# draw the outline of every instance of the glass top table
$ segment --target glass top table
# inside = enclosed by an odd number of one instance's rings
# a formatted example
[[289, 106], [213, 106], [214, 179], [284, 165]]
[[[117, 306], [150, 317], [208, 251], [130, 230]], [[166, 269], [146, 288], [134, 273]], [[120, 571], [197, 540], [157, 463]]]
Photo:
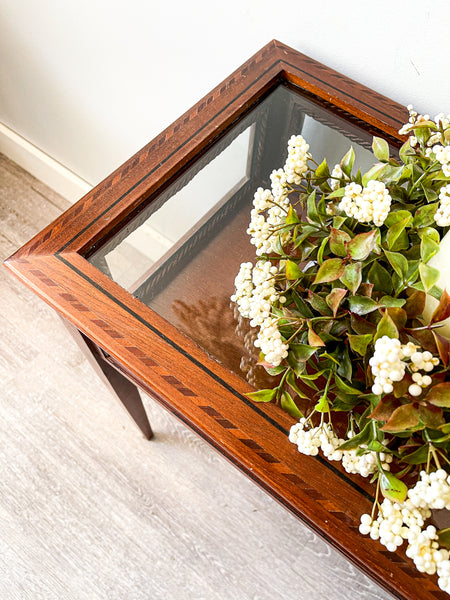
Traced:
[[[269, 184], [270, 172], [284, 163], [286, 143], [292, 134], [301, 134], [309, 141], [313, 154], [326, 156], [331, 165], [339, 161], [350, 145], [357, 146], [362, 169], [369, 167], [372, 135], [379, 135], [388, 140], [394, 150], [402, 145], [398, 130], [407, 117], [405, 108], [276, 41], [269, 43], [185, 114], [6, 261], [6, 266], [47, 302], [78, 332], [111, 382], [133, 382], [168, 409], [271, 495], [397, 598], [416, 600], [419, 585], [422, 600], [445, 598], [432, 577], [420, 575], [401, 552], [392, 557], [380, 544], [358, 534], [359, 516], [371, 508], [374, 491], [368, 483], [322, 458], [300, 455], [286, 437], [294, 419], [272, 404], [254, 404], [244, 394], [264, 384], [265, 371], [254, 364], [252, 331], [237, 318], [230, 300], [240, 263], [255, 257], [246, 233], [254, 191]], [[143, 408], [130, 383], [129, 395], [120, 399], [148, 438], [150, 430], [142, 425]]]
[[233, 283], [241, 262], [254, 259], [254, 251], [246, 234], [254, 192], [259, 187], [270, 187], [270, 173], [284, 164], [288, 138], [293, 134], [302, 134], [309, 142], [312, 156], [326, 156], [329, 165], [337, 164], [350, 146], [354, 147], [362, 173], [373, 165], [373, 156], [369, 149], [373, 139], [364, 129], [349, 125], [344, 119], [317, 105], [283, 84], [279, 84], [183, 173], [149, 203], [135, 217], [103, 244], [88, 255], [88, 261], [174, 325], [213, 357], [257, 387], [271, 383], [263, 368], [254, 366], [258, 359], [253, 344], [255, 333], [237, 313], [229, 299], [233, 291]]

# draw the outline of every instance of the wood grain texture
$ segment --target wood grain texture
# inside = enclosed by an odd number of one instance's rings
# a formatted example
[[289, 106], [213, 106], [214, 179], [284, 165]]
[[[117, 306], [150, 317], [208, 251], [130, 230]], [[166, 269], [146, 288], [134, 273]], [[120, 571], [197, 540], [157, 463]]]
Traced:
[[359, 535], [357, 528], [360, 514], [370, 507], [370, 490], [367, 485], [320, 458], [300, 457], [285, 437], [293, 420], [273, 406], [260, 407], [248, 401], [243, 394], [251, 389], [248, 384], [216, 362], [175, 328], [88, 263], [83, 255], [130, 219], [132, 214], [217, 139], [260, 98], [281, 81], [298, 86], [299, 92], [343, 116], [351, 123], [365, 123], [368, 131], [386, 135], [398, 146], [400, 142], [396, 129], [405, 109], [275, 41], [262, 50], [158, 137], [8, 260], [7, 266], [31, 288], [109, 354], [122, 371], [230, 460], [271, 495], [398, 597], [415, 599], [419, 580], [423, 599], [444, 597], [432, 578], [418, 574], [402, 553], [394, 559], [378, 543]]
[[[150, 444], [140, 436], [95, 374], [52, 310], [3, 269], [0, 273], [0, 299], [2, 306], [0, 348], [0, 375], [2, 379], [0, 433], [1, 444], [0, 463], [0, 597], [9, 600], [135, 600], [162, 599], [215, 600], [284, 600], [288, 598], [390, 600], [391, 596], [372, 583], [340, 555], [232, 467], [226, 460], [149, 398], [144, 399], [157, 435]], [[9, 238], [0, 233], [0, 255], [2, 260], [21, 244], [34, 222], [35, 230], [44, 227], [56, 204], [64, 202], [0, 155], [0, 212], [9, 225]]]

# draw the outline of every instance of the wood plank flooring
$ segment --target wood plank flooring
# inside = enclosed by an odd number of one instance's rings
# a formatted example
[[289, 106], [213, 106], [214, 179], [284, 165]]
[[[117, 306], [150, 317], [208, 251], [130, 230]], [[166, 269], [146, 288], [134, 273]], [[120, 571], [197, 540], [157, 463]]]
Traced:
[[[0, 272], [0, 594], [1, 600], [221, 600], [342, 599], [388, 600], [392, 597], [375, 585], [203, 442], [149, 398], [144, 397], [156, 438], [149, 443], [143, 438], [95, 374], [53, 311], [2, 268]], [[68, 206], [66, 201], [0, 154], [0, 259], [4, 259]]]

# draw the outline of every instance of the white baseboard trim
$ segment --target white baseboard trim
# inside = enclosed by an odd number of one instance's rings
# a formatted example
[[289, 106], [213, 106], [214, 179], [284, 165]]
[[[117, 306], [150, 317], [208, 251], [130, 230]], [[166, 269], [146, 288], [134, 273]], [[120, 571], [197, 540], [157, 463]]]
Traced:
[[71, 202], [75, 202], [91, 190], [93, 186], [68, 169], [8, 127], [0, 122], [0, 152], [15, 162], [38, 179]]

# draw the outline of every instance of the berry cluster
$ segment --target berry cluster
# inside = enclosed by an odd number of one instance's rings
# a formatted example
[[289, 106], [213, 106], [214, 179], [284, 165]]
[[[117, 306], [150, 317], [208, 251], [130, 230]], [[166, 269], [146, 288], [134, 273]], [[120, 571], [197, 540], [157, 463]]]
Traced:
[[392, 200], [388, 190], [383, 182], [375, 180], [370, 180], [365, 188], [353, 181], [345, 187], [345, 194], [338, 206], [338, 209], [344, 212], [347, 216], [352, 217], [362, 223], [368, 223], [372, 222], [377, 226], [381, 226], [389, 213]]
[[448, 185], [441, 187], [439, 197], [440, 202], [435, 214], [434, 219], [437, 225], [442, 227], [446, 227], [450, 226], [450, 183]]
[[450, 509], [450, 477], [442, 468], [429, 474], [424, 471], [420, 472], [420, 478], [414, 487], [409, 490], [406, 500], [402, 503], [392, 502], [385, 498], [380, 506], [377, 518], [373, 519], [371, 515], [365, 514], [361, 517], [360, 533], [368, 535], [374, 540], [378, 539], [389, 551], [394, 552], [405, 540], [409, 543], [405, 554], [413, 560], [417, 570], [431, 575], [437, 573], [439, 587], [450, 594], [450, 555], [447, 549], [439, 547], [438, 532], [433, 525], [426, 526], [426, 521], [431, 515], [431, 509]]
[[304, 174], [308, 169], [307, 162], [310, 157], [309, 151], [309, 146], [302, 135], [292, 135], [288, 142], [288, 156], [284, 167], [287, 183], [299, 185], [301, 184]]

